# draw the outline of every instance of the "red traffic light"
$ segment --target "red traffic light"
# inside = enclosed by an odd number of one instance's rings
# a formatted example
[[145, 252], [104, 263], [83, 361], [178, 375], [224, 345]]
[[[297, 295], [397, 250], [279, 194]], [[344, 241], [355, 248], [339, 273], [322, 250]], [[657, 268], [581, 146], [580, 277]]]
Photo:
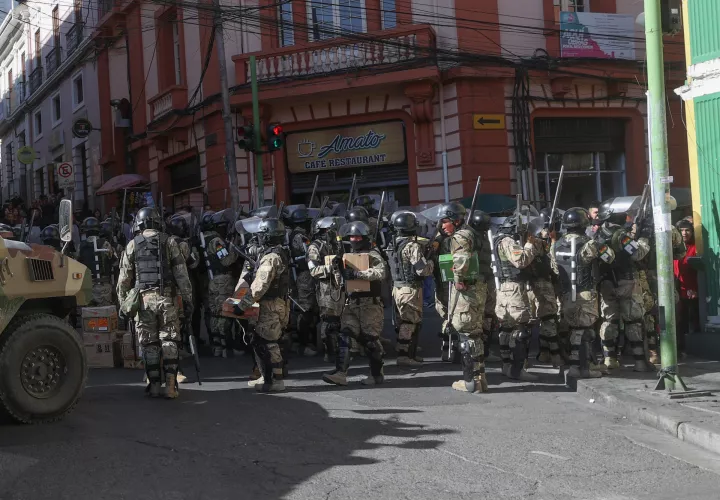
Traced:
[[280, 125], [273, 125], [271, 128], [272, 134], [278, 136], [282, 134], [283, 132], [283, 127]]

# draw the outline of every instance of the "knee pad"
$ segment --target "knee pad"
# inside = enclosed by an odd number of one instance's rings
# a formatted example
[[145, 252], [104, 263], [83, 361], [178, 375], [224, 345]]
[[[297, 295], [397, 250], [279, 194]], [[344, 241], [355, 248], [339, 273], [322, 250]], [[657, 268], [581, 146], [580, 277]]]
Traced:
[[162, 352], [160, 346], [153, 344], [149, 345], [143, 346], [142, 352], [145, 369], [149, 382], [161, 382], [161, 364]]
[[532, 333], [528, 325], [524, 324], [525, 325], [519, 325], [517, 332], [517, 339], [524, 342], [529, 341], [532, 336]]
[[178, 343], [171, 341], [163, 341], [162, 350], [163, 367], [166, 373], [171, 374], [177, 374], [179, 362], [179, 348]]
[[369, 357], [373, 359], [382, 359], [384, 353], [382, 345], [379, 338], [373, 337], [365, 334], [361, 334], [358, 338], [358, 342], [365, 348]]

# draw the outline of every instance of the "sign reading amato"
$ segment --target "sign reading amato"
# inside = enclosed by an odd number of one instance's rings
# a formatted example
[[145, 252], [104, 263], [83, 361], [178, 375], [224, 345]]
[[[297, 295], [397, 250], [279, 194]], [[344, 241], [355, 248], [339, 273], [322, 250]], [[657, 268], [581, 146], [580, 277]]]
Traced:
[[393, 165], [402, 163], [406, 161], [405, 133], [403, 121], [376, 123], [320, 130], [289, 133], [286, 137], [286, 147], [288, 162], [288, 168], [291, 173], [316, 172], [335, 169], [368, 166]]

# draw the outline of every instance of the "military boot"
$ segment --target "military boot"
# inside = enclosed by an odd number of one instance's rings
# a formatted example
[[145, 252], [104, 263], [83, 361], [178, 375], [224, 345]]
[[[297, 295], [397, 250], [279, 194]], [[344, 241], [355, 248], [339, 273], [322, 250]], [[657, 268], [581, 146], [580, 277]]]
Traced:
[[260, 384], [258, 383], [255, 387], [258, 392], [270, 393], [271, 392], [281, 392], [285, 391], [285, 387], [284, 380], [276, 378], [270, 383], [266, 383]]
[[165, 378], [166, 382], [165, 399], [176, 399], [179, 395], [176, 375], [168, 373]]
[[149, 396], [153, 398], [157, 398], [161, 396], [162, 389], [161, 382], [157, 381], [158, 382], [153, 382], [149, 383], [147, 387], [146, 392]]
[[258, 385], [263, 385], [264, 383], [264, 377], [260, 376], [259, 378], [252, 380], [248, 381], [247, 385], [249, 386], [247, 387], [255, 387]]
[[509, 372], [508, 377], [515, 380], [530, 382], [534, 382], [538, 380], [537, 376], [526, 371], [527, 355], [527, 347], [520, 341], [518, 341], [513, 351], [513, 360]]
[[396, 362], [398, 367], [418, 368], [423, 366], [422, 362], [405, 355], [398, 357]]
[[327, 383], [342, 386], [347, 386], [347, 373], [342, 371], [335, 370], [334, 372], [327, 373], [322, 376], [322, 380]]
[[618, 359], [615, 357], [606, 356], [604, 363], [607, 368], [611, 370], [618, 369], [620, 366]]
[[543, 350], [537, 355], [536, 360], [540, 363], [545, 364], [549, 364], [552, 362], [552, 358], [550, 352], [548, 351]]
[[182, 374], [183, 373], [178, 372], [177, 377], [176, 379], [178, 384], [182, 384], [187, 382], [187, 377]]
[[661, 364], [661, 359], [657, 350], [655, 349], [649, 349], [648, 353], [649, 355], [649, 362], [653, 364]]
[[477, 393], [485, 393], [489, 391], [487, 382], [486, 377], [484, 373], [483, 373], [473, 378], [473, 382], [466, 382], [465, 380], [461, 380], [457, 381], [452, 384], [452, 389], [462, 392]]
[[384, 381], [384, 371], [382, 365], [378, 370], [377, 368], [371, 369], [372, 374], [361, 381], [361, 384], [367, 386], [373, 386], [382, 384]]

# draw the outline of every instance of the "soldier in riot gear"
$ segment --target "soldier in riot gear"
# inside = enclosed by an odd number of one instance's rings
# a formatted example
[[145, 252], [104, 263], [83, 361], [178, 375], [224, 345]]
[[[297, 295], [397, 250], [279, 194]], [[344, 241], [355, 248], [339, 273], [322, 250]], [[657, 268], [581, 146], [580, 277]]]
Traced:
[[477, 234], [481, 235], [482, 240], [478, 250], [479, 272], [483, 275], [487, 290], [484, 310], [483, 331], [482, 337], [484, 346], [483, 347], [485, 361], [499, 361], [499, 358], [490, 355], [490, 343], [493, 332], [497, 326], [497, 319], [495, 315], [496, 297], [497, 292], [493, 275], [492, 266], [492, 251], [487, 238], [488, 232], [491, 226], [491, 217], [486, 213], [479, 210], [475, 210], [470, 220], [469, 225]]
[[88, 217], [81, 224], [81, 232], [87, 237], [80, 244], [75, 258], [89, 268], [93, 278], [93, 297], [91, 305], [96, 306], [107, 306], [114, 305], [113, 296], [114, 266], [117, 258], [110, 241], [100, 236], [100, 222], [94, 217]]
[[424, 277], [432, 274], [434, 266], [432, 261], [427, 261], [424, 255], [425, 248], [417, 241], [418, 224], [416, 215], [408, 211], [401, 211], [391, 215], [390, 224], [393, 235], [392, 241], [387, 250], [388, 261], [393, 285], [392, 294], [394, 306], [398, 316], [398, 321], [397, 366], [404, 366], [415, 367], [421, 366], [422, 361], [417, 355], [419, 336], [423, 313], [422, 282]]
[[370, 195], [365, 195], [355, 198], [352, 208], [348, 211], [347, 218], [349, 222], [362, 221], [368, 225], [370, 236], [375, 235], [378, 222], [377, 218], [378, 212], [374, 207], [375, 200]]
[[558, 335], [558, 302], [555, 290], [556, 275], [551, 264], [548, 239], [554, 237], [554, 228], [546, 228], [550, 218], [549, 210], [544, 209], [539, 217], [533, 218], [528, 225], [529, 229], [538, 240], [538, 252], [528, 269], [531, 275], [530, 284], [535, 300], [535, 307], [536, 315], [539, 321], [540, 332], [539, 337], [540, 350], [537, 360], [543, 363], [551, 363], [556, 367], [561, 367], [564, 363], [560, 353], [560, 347]]
[[278, 343], [289, 320], [288, 294], [289, 290], [289, 253], [283, 246], [286, 234], [284, 224], [276, 218], [253, 218], [241, 221], [246, 231], [257, 236], [262, 249], [255, 266], [249, 292], [245, 295], [236, 307], [236, 313], [241, 314], [255, 303], [259, 303], [259, 313], [251, 343], [257, 364], [262, 376], [252, 384], [261, 392], [279, 392], [285, 389], [283, 378], [283, 357]]
[[[151, 397], [160, 397], [163, 371], [166, 387], [166, 397], [172, 399], [178, 396], [176, 376], [178, 372], [179, 352], [182, 341], [175, 296], [180, 295], [186, 317], [192, 317], [191, 287], [185, 262], [176, 243], [161, 231], [162, 225], [158, 212], [153, 208], [141, 208], [135, 218], [134, 230], [137, 234], [128, 244], [122, 259], [117, 289], [118, 298], [122, 305], [121, 311], [133, 311], [136, 328], [142, 349], [146, 373], [149, 381], [148, 391]], [[129, 293], [134, 289], [137, 295]]]
[[293, 276], [297, 293], [298, 310], [296, 317], [296, 329], [300, 352], [306, 356], [313, 356], [318, 353], [315, 349], [316, 341], [316, 328], [317, 304], [314, 280], [308, 267], [306, 256], [310, 242], [310, 220], [307, 208], [303, 205], [285, 206], [284, 213], [285, 224], [290, 228], [288, 236], [288, 245], [290, 249], [291, 260], [290, 264], [293, 271]]
[[[647, 361], [644, 338], [645, 327], [644, 322], [645, 311], [637, 264], [647, 255], [650, 250], [648, 227], [629, 229], [625, 227], [629, 217], [622, 199], [611, 199], [601, 204], [596, 221], [601, 224], [595, 235], [596, 240], [613, 250], [615, 257], [612, 264], [601, 268], [603, 277], [600, 286], [602, 322], [600, 332], [606, 366], [610, 369], [619, 368], [617, 344], [621, 319], [624, 326], [625, 336], [630, 345], [635, 362], [634, 371], [649, 371], [655, 368]], [[637, 236], [633, 230], [639, 230]]]
[[[321, 337], [324, 343], [326, 360], [334, 359], [337, 355], [338, 341], [338, 335], [341, 325], [341, 316], [345, 302], [345, 293], [342, 287], [341, 263], [342, 244], [337, 238], [340, 227], [345, 224], [345, 219], [340, 217], [324, 217], [315, 221], [313, 225], [313, 240], [307, 249], [306, 260], [310, 273], [316, 284], [316, 295], [321, 323], [320, 328]], [[334, 264], [326, 264], [325, 261], [327, 256], [334, 256]]]
[[500, 351], [503, 363], [503, 373], [510, 378], [529, 381], [537, 381], [537, 376], [527, 373], [524, 368], [531, 332], [528, 326], [531, 306], [527, 292], [527, 285], [532, 276], [529, 268], [535, 257], [541, 252], [540, 243], [532, 234], [527, 234], [527, 241], [523, 244], [521, 226], [523, 215], [516, 212], [514, 216], [508, 217], [500, 228], [493, 241], [493, 249], [497, 266], [497, 275], [500, 285], [497, 292], [496, 315], [501, 324], [501, 329], [499, 337]]
[[368, 226], [362, 221], [348, 223], [341, 227], [338, 235], [349, 239], [352, 253], [367, 253], [370, 267], [366, 270], [357, 270], [348, 265], [344, 265], [342, 273], [344, 280], [362, 280], [370, 282], [369, 291], [357, 292], [348, 289], [348, 298], [341, 317], [341, 327], [338, 340], [338, 355], [336, 361], [336, 368], [333, 372], [323, 375], [323, 380], [328, 383], [339, 385], [347, 385], [347, 373], [350, 363], [350, 339], [354, 338], [366, 351], [370, 366], [370, 376], [363, 380], [364, 385], [380, 384], [384, 381], [383, 368], [384, 351], [380, 339], [384, 318], [384, 310], [381, 298], [381, 282], [385, 279], [386, 271], [385, 262], [379, 252], [372, 247]]
[[592, 342], [595, 335], [594, 326], [599, 317], [597, 285], [599, 274], [598, 261], [611, 264], [614, 259], [614, 251], [586, 235], [590, 221], [584, 209], [575, 206], [563, 213], [562, 224], [567, 233], [552, 244], [551, 255], [558, 272], [562, 294], [562, 306], [565, 319], [571, 330], [570, 337], [569, 370], [566, 376], [576, 378], [596, 378], [607, 372], [605, 365], [596, 365], [592, 356]]
[[42, 244], [52, 247], [59, 251], [62, 249], [62, 243], [57, 225], [53, 224], [54, 225], [49, 225], [44, 228], [41, 233], [41, 238]]
[[226, 209], [206, 217], [201, 228], [205, 238], [209, 269], [212, 273], [212, 278], [208, 285], [208, 301], [210, 312], [210, 328], [209, 333], [214, 357], [227, 357], [228, 353], [227, 345], [231, 334], [232, 319], [222, 316], [222, 306], [225, 300], [233, 294], [234, 288], [234, 282], [231, 266], [238, 260], [238, 253], [225, 241], [235, 220], [235, 215], [231, 209]]

